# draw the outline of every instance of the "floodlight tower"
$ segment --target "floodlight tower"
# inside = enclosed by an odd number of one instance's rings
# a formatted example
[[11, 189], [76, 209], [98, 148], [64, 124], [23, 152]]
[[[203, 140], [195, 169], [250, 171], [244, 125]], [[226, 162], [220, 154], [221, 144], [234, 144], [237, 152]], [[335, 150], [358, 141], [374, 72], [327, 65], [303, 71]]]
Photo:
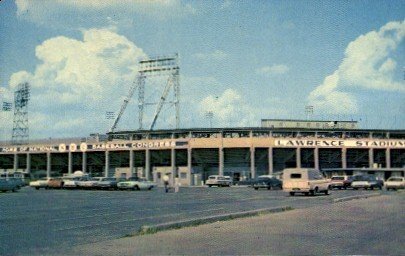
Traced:
[[[135, 91], [138, 89], [138, 112], [139, 130], [144, 129], [144, 118], [147, 106], [156, 105], [156, 108], [151, 122], [149, 128], [151, 131], [155, 126], [158, 118], [165, 104], [169, 104], [175, 107], [175, 125], [176, 129], [179, 128], [180, 122], [180, 107], [179, 102], [180, 94], [179, 71], [178, 54], [174, 54], [173, 56], [160, 56], [139, 61], [139, 70], [135, 80], [131, 86], [128, 94], [124, 101], [116, 118], [110, 130], [110, 133], [114, 131], [120, 119]], [[152, 81], [156, 77], [164, 78], [157, 83], [165, 82], [165, 86], [152, 83], [157, 81]], [[173, 92], [173, 99], [168, 101], [168, 97], [171, 91]], [[161, 95], [157, 99], [156, 95]]]
[[15, 90], [14, 95], [14, 119], [13, 124], [12, 143], [16, 145], [27, 144], [29, 136], [28, 115], [28, 103], [30, 96], [30, 85], [27, 83], [22, 83], [17, 86], [16, 92]]
[[309, 120], [310, 120], [310, 117], [311, 119], [314, 112], [314, 106], [310, 105], [306, 106], [305, 107], [306, 119]]

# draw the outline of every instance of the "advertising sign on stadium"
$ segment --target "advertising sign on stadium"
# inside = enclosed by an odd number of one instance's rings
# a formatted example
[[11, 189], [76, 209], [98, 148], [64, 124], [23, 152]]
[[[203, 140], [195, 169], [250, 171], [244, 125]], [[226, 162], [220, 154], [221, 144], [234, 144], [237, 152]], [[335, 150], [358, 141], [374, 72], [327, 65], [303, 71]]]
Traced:
[[91, 144], [85, 143], [78, 144], [72, 143], [68, 145], [62, 143], [58, 145], [44, 146], [22, 146], [4, 147], [0, 147], [0, 153], [6, 153], [29, 152], [58, 152], [62, 153], [67, 152], [83, 152], [90, 151], [113, 150], [123, 150], [150, 149], [169, 148], [173, 148], [187, 145], [187, 143], [181, 142], [176, 143], [176, 141], [168, 140], [163, 140], [161, 141], [137, 142], [132, 142], [128, 143], [124, 142], [118, 143], [95, 143]]
[[344, 147], [367, 148], [405, 148], [405, 140], [354, 140], [332, 139], [275, 139], [275, 146], [284, 147], [334, 147], [339, 148]]

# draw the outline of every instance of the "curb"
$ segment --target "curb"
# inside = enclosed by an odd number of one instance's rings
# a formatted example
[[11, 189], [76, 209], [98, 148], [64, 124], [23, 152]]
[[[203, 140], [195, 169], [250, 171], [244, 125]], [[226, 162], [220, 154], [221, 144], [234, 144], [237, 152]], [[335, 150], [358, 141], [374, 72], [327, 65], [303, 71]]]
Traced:
[[191, 219], [180, 221], [169, 222], [155, 225], [146, 225], [142, 226], [138, 232], [133, 235], [137, 235], [152, 234], [161, 231], [180, 228], [185, 227], [194, 226], [211, 223], [219, 221], [229, 220], [239, 218], [254, 216], [264, 214], [282, 212], [286, 211], [293, 210], [293, 208], [289, 206], [281, 206], [283, 207], [270, 208], [266, 208], [255, 210], [240, 212], [211, 216], [199, 218]]
[[334, 198], [333, 203], [336, 203], [348, 201], [358, 199], [363, 199], [372, 197], [381, 196], [381, 194], [379, 193], [372, 193], [374, 194], [369, 194], [361, 195], [351, 196], [340, 198], [335, 199]]

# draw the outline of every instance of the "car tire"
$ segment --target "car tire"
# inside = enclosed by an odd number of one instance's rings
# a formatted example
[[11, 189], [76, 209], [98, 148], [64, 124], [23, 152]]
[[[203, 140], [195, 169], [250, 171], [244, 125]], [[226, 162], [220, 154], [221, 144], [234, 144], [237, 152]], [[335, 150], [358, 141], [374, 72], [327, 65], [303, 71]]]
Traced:
[[328, 189], [324, 191], [325, 196], [326, 195], [329, 195], [329, 190]]
[[254, 189], [257, 190], [259, 189], [255, 187]]
[[295, 192], [289, 192], [290, 196], [294, 196], [295, 194]]
[[35, 187], [36, 190], [39, 190], [39, 187]]
[[139, 186], [136, 185], [134, 188], [134, 190], [138, 190], [139, 191], [140, 190]]

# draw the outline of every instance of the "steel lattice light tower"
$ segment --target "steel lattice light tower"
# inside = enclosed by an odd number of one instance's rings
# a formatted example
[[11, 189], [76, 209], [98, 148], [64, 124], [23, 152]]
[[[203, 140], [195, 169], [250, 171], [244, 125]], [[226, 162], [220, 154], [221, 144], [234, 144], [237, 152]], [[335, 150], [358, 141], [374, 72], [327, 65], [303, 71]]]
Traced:
[[30, 87], [28, 83], [19, 84], [14, 94], [14, 119], [13, 124], [12, 143], [16, 145], [27, 144], [29, 137], [28, 114], [28, 103], [30, 96]]
[[[135, 91], [138, 89], [138, 112], [139, 130], [144, 130], [144, 119], [146, 107], [153, 105], [157, 105], [151, 122], [149, 128], [151, 131], [155, 126], [156, 122], [163, 108], [164, 104], [170, 104], [174, 105], [175, 111], [175, 126], [177, 130], [180, 125], [180, 92], [179, 73], [178, 54], [174, 54], [173, 56], [163, 56], [141, 60], [139, 63], [139, 70], [136, 78], [130, 89], [130, 90], [122, 105], [120, 110], [109, 132], [113, 132]], [[152, 87], [148, 81], [155, 77], [167, 78], [165, 81], [166, 85], [160, 93], [160, 97], [157, 99], [151, 91]], [[173, 91], [173, 100], [170, 101], [167, 99], [171, 90]]]

